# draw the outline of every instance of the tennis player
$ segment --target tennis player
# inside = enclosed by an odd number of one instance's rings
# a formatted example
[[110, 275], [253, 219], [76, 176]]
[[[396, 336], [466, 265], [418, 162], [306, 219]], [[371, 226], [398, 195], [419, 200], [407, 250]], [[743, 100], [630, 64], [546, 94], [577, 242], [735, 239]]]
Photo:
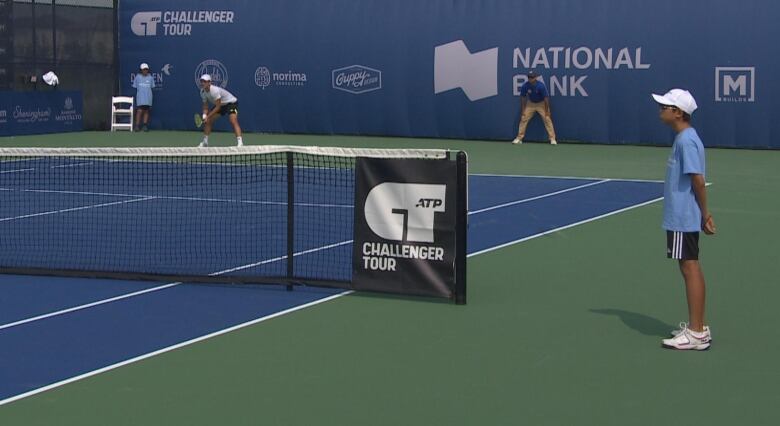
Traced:
[[528, 123], [533, 117], [537, 113], [541, 116], [551, 144], [557, 145], [556, 136], [551, 116], [550, 102], [548, 89], [542, 81], [538, 81], [538, 74], [534, 71], [530, 71], [527, 75], [528, 80], [520, 87], [521, 101], [521, 119], [519, 125], [519, 131], [517, 137], [511, 142], [514, 144], [522, 144], [524, 139]]
[[[211, 84], [211, 76], [208, 74], [203, 74], [200, 79], [201, 86], [200, 95], [202, 99], [202, 107], [203, 129], [204, 135], [199, 147], [208, 147], [208, 139], [212, 129], [212, 125], [215, 120], [221, 116], [227, 115], [232, 126], [237, 140], [237, 147], [243, 146], [242, 133], [237, 117], [238, 113], [238, 101], [235, 96], [223, 88]], [[209, 103], [214, 105], [213, 109], [209, 110]]]
[[140, 69], [140, 74], [136, 74], [132, 86], [137, 90], [136, 99], [137, 110], [136, 111], [136, 121], [135, 126], [136, 130], [140, 130], [141, 121], [143, 120], [143, 131], [148, 131], [148, 124], [153, 98], [153, 94], [152, 90], [155, 86], [154, 78], [149, 71], [149, 65], [146, 63], [141, 63], [139, 67]]
[[662, 347], [683, 350], [705, 350], [710, 347], [712, 337], [710, 329], [705, 323], [705, 280], [699, 261], [699, 236], [700, 230], [709, 235], [716, 233], [715, 224], [707, 206], [707, 200], [705, 176], [705, 154], [704, 147], [696, 131], [691, 125], [691, 116], [697, 108], [696, 102], [690, 92], [680, 89], [674, 89], [663, 95], [652, 94], [653, 98], [660, 106], [660, 119], [675, 131], [676, 135], [668, 161], [664, 189], [663, 227], [667, 235], [667, 257], [677, 260], [685, 283], [689, 315], [688, 323], [682, 322], [678, 330], [672, 331], [673, 338], [662, 340]]

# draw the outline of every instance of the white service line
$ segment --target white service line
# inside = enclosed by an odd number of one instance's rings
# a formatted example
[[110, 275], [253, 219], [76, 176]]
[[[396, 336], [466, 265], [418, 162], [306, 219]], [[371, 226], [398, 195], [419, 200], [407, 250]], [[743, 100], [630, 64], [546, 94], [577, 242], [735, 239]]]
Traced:
[[354, 292], [349, 290], [334, 295], [297, 306], [227, 328], [189, 340], [132, 358], [95, 370], [76, 376], [2, 400], [0, 400], [0, 406], [62, 386], [74, 382], [106, 372], [133, 363], [184, 347], [199, 342], [265, 321], [339, 298]]
[[21, 172], [28, 171], [32, 171], [37, 170], [34, 168], [28, 168], [24, 169], [8, 170], [0, 171], [0, 174], [11, 173]]
[[500, 174], [478, 173], [470, 173], [470, 176], [500, 177], [513, 178], [535, 178], [550, 179], [573, 180], [609, 180], [619, 182], [628, 182], [651, 183], [664, 183], [663, 180], [630, 179], [616, 178], [592, 177], [562, 176], [525, 175], [517, 174]]
[[84, 206], [37, 213], [23, 215], [12, 217], [0, 218], [0, 222], [41, 216], [62, 213], [76, 211], [109, 206], [151, 200], [157, 197], [147, 197], [106, 203], [104, 203]]
[[592, 182], [558, 191], [520, 200], [505, 203], [469, 212], [468, 214], [471, 215], [493, 210], [529, 202], [565, 193], [609, 182], [612, 180], [610, 178], [596, 182]]
[[479, 255], [517, 244], [546, 235], [594, 221], [630, 210], [641, 207], [663, 200], [664, 197], [660, 197], [638, 204], [604, 214], [581, 221], [556, 228], [516, 240], [505, 243], [469, 254], [467, 257], [471, 257]]
[[57, 311], [52, 312], [0, 325], [0, 330], [6, 329], [56, 316], [89, 308], [140, 295], [160, 290], [182, 284], [179, 282], [175, 282], [142, 290], [92, 302]]
[[91, 162], [84, 162], [82, 163], [65, 164], [63, 165], [51, 166], [49, 167], [53, 169], [56, 168], [62, 168], [75, 167], [89, 165], [94, 164]]
[[[264, 201], [254, 200], [228, 199], [191, 197], [137, 194], [98, 192], [38, 189], [0, 188], [0, 191], [17, 192], [44, 193], [84, 195], [124, 197], [152, 197], [156, 199], [207, 202], [213, 202], [236, 203], [247, 204], [270, 205], [287, 206], [287, 202]], [[311, 203], [295, 203], [295, 206], [304, 207], [343, 208], [350, 208], [354, 207], [353, 205], [339, 204]]]

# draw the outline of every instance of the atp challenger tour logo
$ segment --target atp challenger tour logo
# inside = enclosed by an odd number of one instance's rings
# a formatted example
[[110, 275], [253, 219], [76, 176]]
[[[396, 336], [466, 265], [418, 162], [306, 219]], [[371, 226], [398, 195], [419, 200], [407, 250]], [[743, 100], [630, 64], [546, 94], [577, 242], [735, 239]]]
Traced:
[[[436, 213], [445, 213], [446, 185], [399, 183], [384, 182], [376, 186], [368, 193], [364, 207], [365, 219], [371, 231], [383, 239], [397, 241], [403, 244], [364, 242], [362, 249], [364, 268], [372, 270], [395, 271], [397, 263], [395, 258], [430, 260], [442, 261], [444, 256], [444, 248], [430, 245], [434, 240], [434, 226]], [[411, 243], [430, 243], [424, 245]]]
[[[193, 10], [189, 11], [183, 10], [177, 10], [175, 11], [147, 11], [135, 13], [131, 19], [130, 27], [133, 33], [138, 36], [155, 36], [159, 35], [168, 36], [192, 36], [193, 24], [233, 24], [235, 15], [233, 11], [225, 10]], [[162, 34], [158, 34], [158, 24], [161, 24], [162, 30]]]

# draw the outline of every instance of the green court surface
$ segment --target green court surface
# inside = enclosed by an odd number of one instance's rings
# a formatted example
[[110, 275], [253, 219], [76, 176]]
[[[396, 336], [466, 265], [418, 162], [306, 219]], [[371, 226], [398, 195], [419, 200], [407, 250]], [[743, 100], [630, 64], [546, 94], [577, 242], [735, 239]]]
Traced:
[[[414, 298], [353, 294], [77, 381], [0, 407], [0, 425], [638, 425], [777, 425], [775, 409], [780, 402], [780, 339], [777, 332], [780, 265], [778, 220], [780, 216], [780, 151], [707, 150], [710, 204], [719, 234], [702, 240], [702, 262], [708, 286], [708, 316], [715, 342], [708, 352], [691, 353], [662, 350], [659, 340], [687, 316], [683, 284], [675, 263], [665, 258], [665, 235], [660, 228], [661, 203], [655, 203], [468, 259], [469, 305], [461, 306]], [[246, 144], [441, 148], [464, 149], [469, 153], [471, 173], [651, 179], [663, 179], [668, 147], [652, 147], [528, 144], [520, 146], [494, 142], [329, 136], [266, 135], [246, 134]], [[195, 132], [86, 133], [0, 138], [0, 146], [195, 146], [200, 140]], [[226, 145], [235, 141], [225, 133], [212, 136], [212, 145]]]

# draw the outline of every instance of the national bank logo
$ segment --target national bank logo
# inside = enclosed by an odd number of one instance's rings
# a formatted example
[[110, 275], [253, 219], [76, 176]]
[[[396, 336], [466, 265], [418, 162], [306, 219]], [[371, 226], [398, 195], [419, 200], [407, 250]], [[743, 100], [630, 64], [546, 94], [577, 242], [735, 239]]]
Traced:
[[386, 182], [378, 185], [371, 189], [366, 199], [364, 210], [366, 222], [372, 231], [378, 236], [385, 239], [393, 241], [434, 243], [434, 225], [435, 213], [445, 213], [445, 203], [446, 185], [436, 184], [419, 184]]
[[494, 96], [498, 94], [497, 82], [498, 74], [498, 47], [476, 52], [472, 54], [461, 39], [453, 42], [434, 47], [434, 90], [436, 94], [460, 88], [471, 102]]
[[716, 67], [715, 72], [715, 102], [731, 102], [738, 103], [755, 101], [755, 67]]
[[377, 90], [382, 89], [382, 72], [379, 70], [360, 65], [354, 65], [337, 69], [332, 71], [332, 88], [354, 94], [361, 94]]
[[211, 77], [212, 84], [223, 88], [227, 88], [229, 77], [227, 67], [216, 59], [206, 59], [195, 67], [195, 81], [196, 87], [200, 88], [200, 77], [204, 74], [209, 74]]

